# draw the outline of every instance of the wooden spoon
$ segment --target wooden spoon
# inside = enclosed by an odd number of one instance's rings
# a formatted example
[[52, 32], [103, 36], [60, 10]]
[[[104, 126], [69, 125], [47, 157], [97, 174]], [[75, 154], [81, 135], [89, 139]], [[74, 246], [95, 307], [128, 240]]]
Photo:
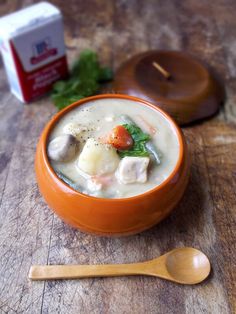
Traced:
[[119, 276], [128, 275], [146, 275], [159, 277], [182, 284], [196, 284], [206, 279], [210, 272], [210, 263], [206, 255], [196, 249], [188, 247], [184, 247], [175, 249], [155, 259], [141, 263], [104, 265], [53, 265], [41, 266], [39, 265], [31, 266], [29, 274], [29, 278], [33, 280], [64, 279], [71, 279], [91, 277]]

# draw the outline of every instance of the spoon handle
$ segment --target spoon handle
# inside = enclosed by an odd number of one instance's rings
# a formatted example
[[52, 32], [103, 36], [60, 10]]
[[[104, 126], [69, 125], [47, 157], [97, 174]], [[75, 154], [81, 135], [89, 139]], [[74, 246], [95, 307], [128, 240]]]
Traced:
[[114, 276], [131, 275], [146, 274], [145, 270], [146, 268], [145, 263], [135, 263], [133, 264], [114, 264], [108, 265], [110, 264], [102, 265], [47, 265], [43, 266], [39, 265], [31, 266], [29, 274], [29, 278], [33, 280], [42, 280], [63, 279], [67, 279], [86, 278], [93, 277]]

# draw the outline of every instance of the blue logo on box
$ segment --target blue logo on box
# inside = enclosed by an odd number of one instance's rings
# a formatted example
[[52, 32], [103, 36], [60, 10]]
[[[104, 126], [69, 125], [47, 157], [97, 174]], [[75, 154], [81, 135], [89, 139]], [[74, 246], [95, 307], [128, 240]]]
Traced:
[[34, 43], [32, 47], [33, 52], [33, 56], [31, 59], [31, 64], [36, 64], [43, 61], [48, 58], [57, 54], [57, 49], [51, 47], [51, 41], [49, 37], [44, 38], [44, 39]]

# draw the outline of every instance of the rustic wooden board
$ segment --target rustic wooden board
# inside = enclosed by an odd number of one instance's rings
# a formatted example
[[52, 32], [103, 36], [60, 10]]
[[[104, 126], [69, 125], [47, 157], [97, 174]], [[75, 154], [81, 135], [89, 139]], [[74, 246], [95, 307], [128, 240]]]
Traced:
[[[39, 194], [35, 180], [33, 166], [35, 149], [38, 138], [45, 124], [56, 111], [48, 97], [25, 107], [9, 93], [2, 64], [0, 66], [0, 280], [0, 313], [138, 313], [216, 313], [227, 314], [236, 312], [236, 241], [235, 237], [236, 213], [236, 160], [235, 156], [236, 144], [236, 98], [235, 94], [236, 82], [235, 68], [236, 60], [236, 33], [235, 16], [236, 4], [234, 0], [200, 1], [178, 1], [132, 0], [128, 1], [82, 0], [52, 1], [62, 9], [65, 22], [65, 35], [69, 61], [73, 60], [83, 48], [92, 48], [98, 51], [103, 62], [117, 68], [121, 62], [135, 53], [151, 49], [183, 49], [204, 60], [216, 70], [226, 82], [227, 102], [218, 115], [212, 119], [184, 129], [191, 153], [192, 162], [190, 183], [183, 199], [170, 217], [154, 228], [138, 235], [122, 238], [106, 238], [87, 235], [69, 227], [51, 212]], [[208, 255], [212, 263], [213, 270], [208, 280], [202, 284], [194, 286], [183, 286], [147, 277], [87, 279], [75, 281], [29, 282], [27, 275], [31, 264], [78, 263], [82, 264], [135, 262], [153, 258], [177, 246], [193, 246], [202, 250]], [[14, 1], [0, 1], [0, 16], [37, 1], [28, 0]]]

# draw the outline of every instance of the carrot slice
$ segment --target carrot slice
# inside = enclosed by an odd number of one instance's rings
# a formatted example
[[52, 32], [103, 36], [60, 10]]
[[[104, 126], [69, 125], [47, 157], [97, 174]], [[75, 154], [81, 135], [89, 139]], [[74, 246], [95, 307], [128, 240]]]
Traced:
[[138, 121], [141, 128], [142, 128], [151, 135], [154, 135], [157, 131], [157, 129], [153, 126], [145, 119], [142, 116], [138, 115], [135, 117], [138, 118], [139, 121]]
[[108, 136], [107, 139], [107, 143], [110, 144], [117, 149], [121, 150], [125, 150], [131, 148], [133, 145], [133, 141], [132, 137], [123, 125], [119, 125], [114, 128], [113, 128], [111, 132]]

